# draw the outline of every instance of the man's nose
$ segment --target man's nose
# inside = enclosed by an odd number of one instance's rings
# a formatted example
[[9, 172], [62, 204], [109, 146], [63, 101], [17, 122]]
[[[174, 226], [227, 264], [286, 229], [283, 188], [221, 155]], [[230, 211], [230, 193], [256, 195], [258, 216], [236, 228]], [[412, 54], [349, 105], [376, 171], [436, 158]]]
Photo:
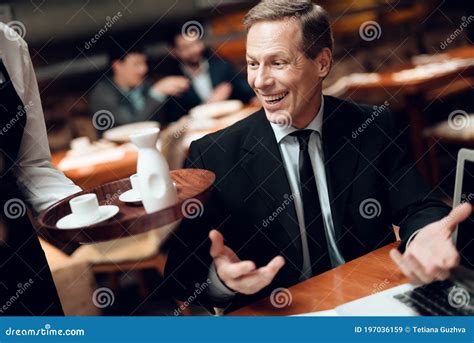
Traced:
[[260, 66], [260, 68], [258, 69], [254, 84], [255, 88], [262, 89], [272, 85], [273, 81], [273, 79], [267, 67], [265, 66]]

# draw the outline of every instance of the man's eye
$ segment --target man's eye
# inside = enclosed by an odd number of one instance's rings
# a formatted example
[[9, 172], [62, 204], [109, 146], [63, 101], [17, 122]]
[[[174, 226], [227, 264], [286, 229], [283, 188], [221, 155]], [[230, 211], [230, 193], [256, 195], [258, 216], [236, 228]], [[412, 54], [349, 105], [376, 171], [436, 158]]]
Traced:
[[284, 62], [280, 61], [277, 61], [273, 62], [273, 65], [279, 67], [283, 66], [284, 64]]
[[256, 62], [248, 61], [247, 64], [249, 67], [256, 67], [258, 64]]

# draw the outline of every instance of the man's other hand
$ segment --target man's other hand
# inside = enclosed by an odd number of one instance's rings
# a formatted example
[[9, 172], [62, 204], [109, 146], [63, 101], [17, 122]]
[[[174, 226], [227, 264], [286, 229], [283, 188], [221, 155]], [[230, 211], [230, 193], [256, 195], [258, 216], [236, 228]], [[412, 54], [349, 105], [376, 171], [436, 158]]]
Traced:
[[472, 211], [472, 205], [465, 203], [453, 209], [448, 216], [438, 221], [425, 226], [414, 238], [407, 248], [403, 255], [396, 249], [390, 250], [390, 256], [404, 274], [410, 279], [412, 283], [421, 284], [429, 283], [436, 280], [444, 280], [448, 278], [450, 274], [450, 270], [458, 265], [460, 260], [459, 254], [452, 240], [451, 236], [457, 225], [469, 217]]

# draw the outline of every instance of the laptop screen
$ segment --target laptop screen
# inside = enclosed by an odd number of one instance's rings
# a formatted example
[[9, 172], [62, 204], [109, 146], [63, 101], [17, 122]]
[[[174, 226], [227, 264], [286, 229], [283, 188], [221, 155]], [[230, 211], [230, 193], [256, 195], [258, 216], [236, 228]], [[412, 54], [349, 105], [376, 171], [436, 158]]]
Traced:
[[[456, 245], [461, 257], [461, 265], [474, 270], [474, 213], [469, 218], [460, 224], [458, 226], [457, 241]], [[474, 162], [466, 160], [464, 162], [464, 170], [461, 195], [461, 202], [468, 202], [474, 205]]]

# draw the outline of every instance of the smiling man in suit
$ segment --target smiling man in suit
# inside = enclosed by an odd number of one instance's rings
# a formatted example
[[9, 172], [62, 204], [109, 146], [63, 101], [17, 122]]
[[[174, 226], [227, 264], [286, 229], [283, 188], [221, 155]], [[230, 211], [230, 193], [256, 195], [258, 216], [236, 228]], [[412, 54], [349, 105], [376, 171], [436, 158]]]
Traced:
[[[218, 177], [200, 217], [183, 221], [170, 251], [166, 271], [168, 278], [173, 281], [178, 297], [209, 305], [234, 309], [266, 295], [278, 287], [287, 287], [335, 267], [394, 241], [393, 224], [400, 226], [401, 249], [392, 251], [391, 256], [405, 274], [415, 282], [426, 282], [447, 277], [450, 269], [458, 263], [458, 255], [449, 237], [450, 230], [470, 214], [470, 205], [462, 205], [443, 220], [450, 210], [424, 184], [407, 155], [405, 142], [386, 106], [374, 107], [349, 102], [322, 94], [322, 82], [331, 69], [333, 41], [327, 13], [312, 1], [267, 0], [258, 4], [246, 15], [247, 41], [248, 81], [263, 105], [263, 109], [230, 127], [196, 141], [191, 145], [187, 167], [210, 169]], [[204, 282], [207, 289], [196, 299], [196, 285]]]

